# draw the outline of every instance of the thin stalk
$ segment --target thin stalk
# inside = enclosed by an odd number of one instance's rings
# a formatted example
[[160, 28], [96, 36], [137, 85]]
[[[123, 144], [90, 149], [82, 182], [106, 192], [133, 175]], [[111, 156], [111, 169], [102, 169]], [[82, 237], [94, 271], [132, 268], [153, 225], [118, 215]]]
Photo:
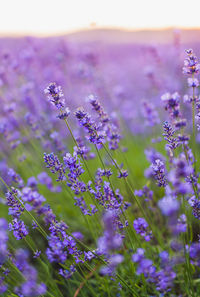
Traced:
[[[86, 274], [85, 276], [85, 274], [80, 265], [81, 264], [78, 264], [79, 270], [80, 268], [81, 273], [79, 272], [78, 272], [83, 281], [84, 285], [86, 285], [86, 286], [90, 291], [92, 294], [92, 296], [95, 296], [95, 292], [92, 288], [92, 286], [90, 286], [87, 284], [88, 278]], [[79, 294], [76, 294], [77, 290], [75, 293], [74, 296], [76, 296]], [[81, 275], [82, 272], [83, 276]], [[80, 285], [81, 287], [81, 284]]]
[[[195, 123], [195, 106], [196, 108], [195, 101], [195, 87], [191, 88], [193, 89], [193, 93], [192, 98], [193, 96], [192, 105], [192, 119], [193, 131], [192, 135], [193, 136], [192, 138], [193, 146], [194, 160], [195, 158], [194, 163], [194, 168], [196, 172], [196, 138]], [[194, 79], [194, 74], [192, 76]]]
[[[186, 265], [187, 280], [188, 284], [192, 291], [192, 294], [194, 293], [193, 280], [192, 281], [191, 268], [190, 259], [189, 254], [187, 249], [186, 251], [186, 246], [187, 244], [189, 248], [190, 247], [190, 243], [188, 243], [189, 233], [189, 225], [187, 228], [187, 233], [182, 235], [183, 237], [184, 253]], [[184, 212], [186, 215], [186, 209], [185, 200], [184, 196], [182, 197], [183, 203], [182, 203]], [[189, 223], [188, 216], [185, 216], [187, 217], [187, 220]], [[193, 296], [195, 295], [191, 295]]]

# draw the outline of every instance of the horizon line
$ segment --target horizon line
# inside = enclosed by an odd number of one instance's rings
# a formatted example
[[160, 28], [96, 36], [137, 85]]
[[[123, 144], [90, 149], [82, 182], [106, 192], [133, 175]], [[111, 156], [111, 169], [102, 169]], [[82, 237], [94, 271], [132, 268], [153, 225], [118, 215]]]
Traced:
[[109, 30], [107, 31], [112, 30], [130, 32], [136, 32], [149, 31], [153, 32], [172, 30], [180, 30], [187, 31], [200, 30], [200, 25], [199, 27], [195, 27], [175, 26], [155, 27], [151, 27], [145, 28], [147, 27], [141, 28], [130, 28], [118, 26], [96, 26], [92, 25], [94, 26], [89, 26], [87, 27], [61, 31], [52, 33], [44, 33], [38, 33], [33, 31], [21, 33], [17, 32], [9, 32], [11, 31], [5, 32], [0, 32], [0, 38], [4, 37], [5, 38], [10, 38], [31, 37], [39, 38], [58, 37], [62, 37], [62, 36], [74, 34], [83, 32], [88, 31]]

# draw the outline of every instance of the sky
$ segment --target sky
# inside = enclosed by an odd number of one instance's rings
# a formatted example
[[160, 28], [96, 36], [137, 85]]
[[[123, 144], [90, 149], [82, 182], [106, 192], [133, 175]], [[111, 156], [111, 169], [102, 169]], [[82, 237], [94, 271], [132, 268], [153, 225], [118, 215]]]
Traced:
[[95, 27], [99, 28], [106, 27], [127, 29], [131, 30], [136, 29], [145, 29], [173, 27], [178, 28], [187, 27], [191, 28], [200, 27], [200, 0], [111, 0], [0, 0], [0, 35], [24, 34], [37, 35], [50, 35], [61, 34], [78, 30], [91, 28]]

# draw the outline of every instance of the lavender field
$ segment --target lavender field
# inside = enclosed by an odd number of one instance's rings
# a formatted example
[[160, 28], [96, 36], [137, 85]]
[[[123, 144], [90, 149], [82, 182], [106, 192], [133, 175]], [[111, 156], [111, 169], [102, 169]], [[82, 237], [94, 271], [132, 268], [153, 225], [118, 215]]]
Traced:
[[92, 30], [64, 36], [40, 38], [32, 37], [0, 38], [0, 256], [0, 296], [82, 297], [173, 296], [184, 297], [189, 296], [200, 297], [200, 185], [199, 181], [200, 165], [199, 149], [200, 135], [200, 102], [199, 89], [200, 53], [200, 31], [171, 31], [130, 33], [117, 31]]

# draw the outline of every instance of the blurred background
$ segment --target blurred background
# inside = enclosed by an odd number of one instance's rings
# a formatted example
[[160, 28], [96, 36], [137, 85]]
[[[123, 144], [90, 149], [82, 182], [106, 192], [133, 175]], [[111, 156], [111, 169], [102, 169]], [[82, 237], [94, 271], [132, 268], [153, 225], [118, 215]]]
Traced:
[[[59, 123], [55, 119], [55, 112], [45, 100], [43, 91], [50, 82], [55, 82], [62, 86], [68, 104], [72, 110], [81, 105], [85, 105], [85, 98], [91, 93], [97, 95], [107, 111], [115, 117], [134, 135], [151, 133], [152, 125], [160, 123], [153, 111], [156, 105], [159, 119], [163, 120], [163, 109], [160, 98], [163, 93], [179, 91], [183, 97], [187, 88], [186, 78], [182, 74], [183, 62], [185, 58], [185, 49], [193, 48], [196, 54], [200, 57], [200, 2], [196, 0], [187, 1], [171, 0], [166, 1], [156, 0], [122, 0], [83, 0], [59, 0], [55, 1], [51, 0], [7, 0], [1, 2], [0, 33], [0, 99], [4, 106], [0, 119], [0, 128], [4, 127], [7, 122], [5, 115], [10, 108], [15, 110], [17, 126], [23, 125], [28, 118], [27, 114], [31, 111], [36, 123], [43, 127], [45, 117], [48, 137], [52, 125], [59, 130]], [[10, 138], [10, 143], [21, 141], [22, 137], [19, 133]], [[48, 150], [49, 141], [42, 139], [44, 149]], [[151, 123], [149, 116], [149, 109], [151, 115], [155, 116], [155, 124]], [[10, 132], [16, 127], [16, 122], [10, 122]], [[39, 133], [33, 137], [41, 138], [44, 131]], [[9, 107], [18, 105], [19, 100], [21, 104], [16, 109]], [[50, 124], [49, 119], [52, 114], [52, 120]]]

